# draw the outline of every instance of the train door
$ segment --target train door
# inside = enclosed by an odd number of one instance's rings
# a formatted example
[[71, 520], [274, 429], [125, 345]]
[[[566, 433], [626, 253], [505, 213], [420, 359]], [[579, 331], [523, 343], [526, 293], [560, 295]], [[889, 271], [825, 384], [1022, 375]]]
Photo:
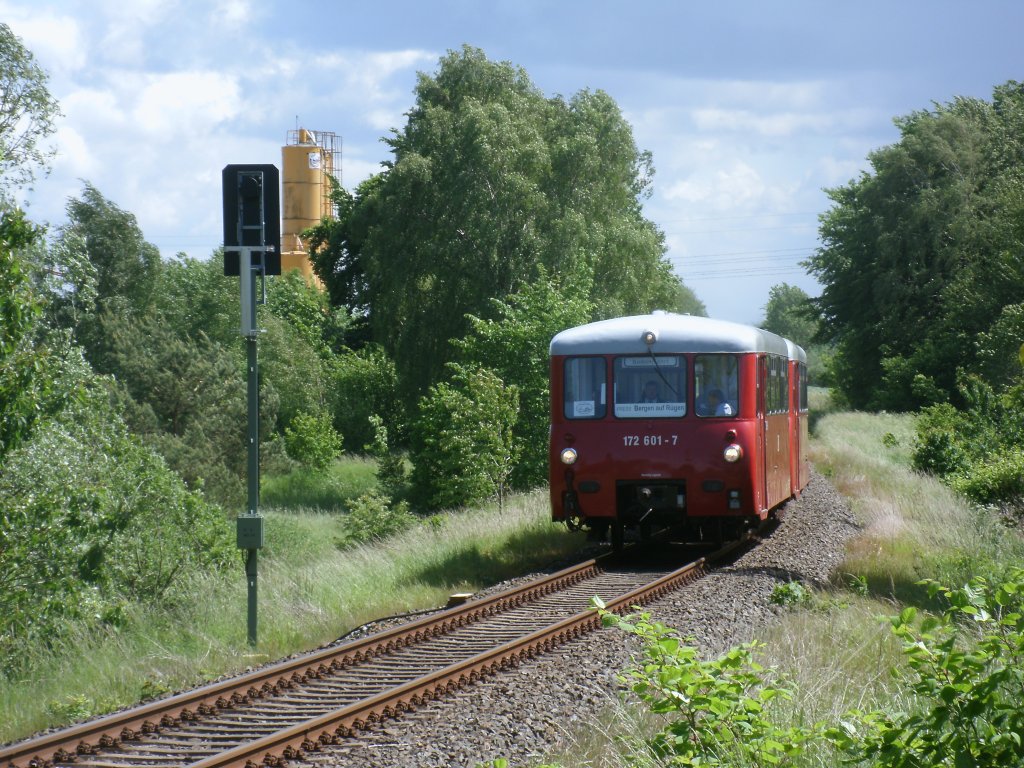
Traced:
[[790, 384], [788, 396], [789, 412], [788, 416], [791, 446], [790, 447], [790, 473], [791, 493], [797, 493], [802, 486], [800, 475], [801, 474], [802, 438], [800, 420], [800, 396], [802, 380], [801, 373], [801, 366], [795, 360], [788, 363], [790, 370]]
[[760, 355], [757, 359], [757, 442], [758, 448], [756, 488], [757, 512], [762, 515], [767, 511], [768, 445], [767, 414], [767, 400], [768, 368], [766, 355]]

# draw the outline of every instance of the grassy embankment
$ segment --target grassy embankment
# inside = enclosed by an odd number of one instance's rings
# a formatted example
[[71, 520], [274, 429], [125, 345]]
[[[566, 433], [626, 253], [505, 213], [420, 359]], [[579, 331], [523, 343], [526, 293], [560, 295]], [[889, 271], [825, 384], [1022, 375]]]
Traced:
[[[976, 575], [995, 576], [1007, 565], [1024, 563], [1024, 541], [1019, 530], [1009, 530], [994, 510], [976, 509], [938, 482], [909, 468], [914, 436], [914, 418], [908, 415], [849, 413], [827, 413], [817, 419], [809, 453], [814, 464], [849, 501], [862, 531], [847, 547], [846, 558], [834, 576], [833, 587], [783, 615], [775, 625], [764, 630], [759, 639], [766, 644], [758, 661], [789, 679], [796, 695], [776, 708], [772, 718], [781, 724], [837, 723], [848, 710], [912, 711], [916, 704], [889, 672], [903, 665], [904, 659], [884, 617], [896, 614], [905, 606], [932, 607], [918, 581], [926, 578], [957, 586]], [[653, 717], [632, 706], [624, 705], [579, 734], [572, 747], [552, 757], [557, 764], [607, 768], [627, 766], [618, 736], [640, 737], [660, 727]], [[839, 757], [820, 744], [799, 761], [800, 766], [833, 766]]]
[[533, 568], [543, 567], [579, 546], [582, 538], [550, 523], [546, 496], [539, 492], [511, 497], [500, 516], [496, 507], [434, 516], [386, 542], [346, 547], [344, 501], [375, 485], [373, 462], [345, 458], [324, 475], [266, 478], [263, 489], [266, 546], [259, 554], [259, 646], [254, 650], [246, 644], [246, 587], [241, 557], [236, 570], [192, 582], [175, 611], [156, 611], [145, 606], [132, 606], [127, 623], [102, 634], [79, 632], [69, 642], [53, 650], [40, 650], [16, 679], [0, 679], [0, 743], [24, 737], [36, 731], [116, 709], [147, 697], [175, 690], [325, 643], [374, 618], [443, 604], [453, 591], [472, 591]]

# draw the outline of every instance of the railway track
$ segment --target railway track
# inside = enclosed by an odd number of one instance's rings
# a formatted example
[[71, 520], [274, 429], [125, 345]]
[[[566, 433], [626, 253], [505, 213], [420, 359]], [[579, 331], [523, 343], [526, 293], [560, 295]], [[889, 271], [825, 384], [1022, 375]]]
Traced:
[[600, 626], [598, 616], [588, 606], [591, 596], [600, 595], [610, 610], [621, 612], [650, 601], [700, 577], [708, 565], [723, 558], [744, 543], [740, 540], [680, 568], [658, 571], [611, 568], [606, 559], [591, 560], [514, 589], [476, 600], [359, 640], [327, 648], [224, 681], [0, 749], [0, 768], [50, 768], [57, 765], [81, 768], [127, 768], [131, 766], [217, 768], [279, 766], [423, 704], [521, 662]]

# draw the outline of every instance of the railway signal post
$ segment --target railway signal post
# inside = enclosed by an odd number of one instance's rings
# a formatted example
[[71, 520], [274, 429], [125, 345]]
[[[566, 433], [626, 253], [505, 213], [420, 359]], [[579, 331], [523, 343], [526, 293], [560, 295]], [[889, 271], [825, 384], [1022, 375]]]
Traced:
[[[263, 518], [259, 513], [259, 388], [257, 342], [259, 331], [256, 313], [257, 304], [266, 302], [266, 276], [280, 274], [280, 228], [279, 177], [277, 168], [272, 165], [228, 165], [222, 171], [222, 182], [224, 223], [224, 275], [238, 275], [240, 279], [241, 333], [247, 345], [248, 458], [247, 507], [245, 513], [236, 518], [237, 547], [246, 551], [247, 609], [247, 633], [249, 645], [257, 644], [257, 552], [263, 545]], [[262, 291], [257, 293], [257, 283], [261, 283]]]

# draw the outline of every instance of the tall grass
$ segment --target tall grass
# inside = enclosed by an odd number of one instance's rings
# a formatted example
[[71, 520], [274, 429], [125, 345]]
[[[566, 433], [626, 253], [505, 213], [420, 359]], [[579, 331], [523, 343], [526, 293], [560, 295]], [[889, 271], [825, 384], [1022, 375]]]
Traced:
[[99, 633], [81, 631], [55, 650], [39, 651], [25, 662], [26, 673], [15, 679], [0, 679], [0, 743], [22, 737], [39, 730], [137, 702], [141, 697], [176, 690], [332, 641], [357, 626], [383, 616], [442, 605], [453, 591], [472, 591], [528, 570], [546, 566], [580, 547], [582, 538], [550, 523], [546, 494], [538, 492], [508, 498], [500, 515], [496, 506], [436, 516], [389, 540], [348, 549], [337, 545], [344, 537], [344, 516], [295, 507], [284, 510], [266, 509], [266, 546], [259, 554], [259, 646], [254, 650], [246, 644], [246, 585], [241, 556], [235, 573], [197, 578], [177, 608], [158, 610], [136, 605], [123, 628]]
[[335, 462], [323, 471], [311, 472], [302, 468], [286, 474], [265, 477], [261, 481], [260, 495], [262, 503], [270, 507], [304, 510], [313, 509], [336, 511], [347, 509], [350, 501], [375, 488], [377, 484], [375, 461], [366, 457], [346, 456], [343, 460]]
[[989, 575], [1024, 552], [1020, 537], [1007, 531], [994, 510], [974, 506], [932, 477], [914, 471], [909, 464], [915, 436], [912, 415], [872, 415], [861, 413], [828, 414], [819, 424], [811, 444], [810, 458], [848, 500], [864, 532], [849, 547], [841, 570], [865, 579], [874, 594], [903, 602], [921, 603], [925, 597], [916, 582], [926, 577], [960, 584], [973, 575]]

